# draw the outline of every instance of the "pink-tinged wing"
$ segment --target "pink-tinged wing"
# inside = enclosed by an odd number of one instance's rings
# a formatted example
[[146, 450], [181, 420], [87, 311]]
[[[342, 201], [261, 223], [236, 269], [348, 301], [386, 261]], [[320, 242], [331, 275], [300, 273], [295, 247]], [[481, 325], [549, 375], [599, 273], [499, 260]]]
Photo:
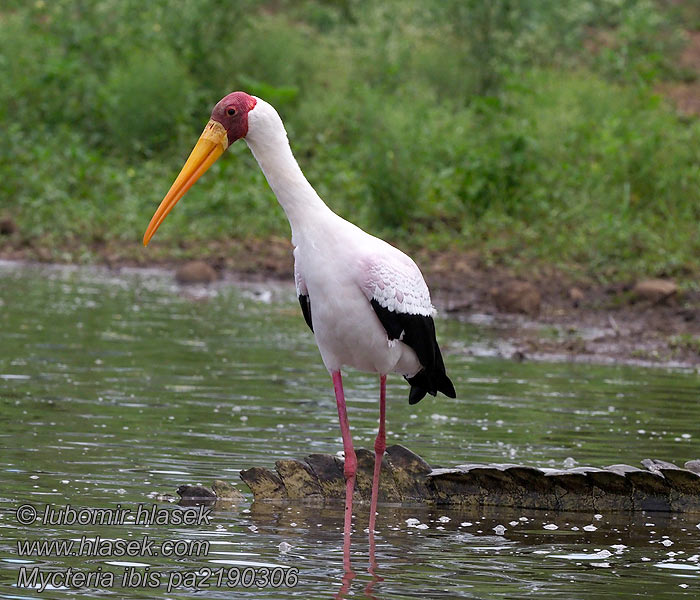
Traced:
[[401, 253], [387, 256], [368, 256], [360, 262], [360, 286], [369, 300], [375, 300], [381, 307], [396, 313], [413, 315], [432, 316], [434, 312], [428, 288], [419, 269], [411, 259]]
[[360, 284], [385, 331], [390, 345], [396, 340], [413, 349], [421, 365], [419, 372], [409, 377], [404, 375], [411, 386], [409, 404], [418, 403], [426, 394], [436, 395], [439, 391], [452, 398], [456, 396], [454, 387], [446, 373], [443, 358], [435, 336], [435, 328], [432, 315], [434, 311], [427, 286], [419, 269], [411, 259], [399, 251], [391, 250], [384, 254], [370, 256], [361, 261]]

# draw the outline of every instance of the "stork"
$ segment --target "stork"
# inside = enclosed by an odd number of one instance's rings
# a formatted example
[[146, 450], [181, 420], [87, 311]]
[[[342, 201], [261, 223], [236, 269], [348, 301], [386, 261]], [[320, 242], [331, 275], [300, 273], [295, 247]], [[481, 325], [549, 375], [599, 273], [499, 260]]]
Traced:
[[[385, 447], [386, 377], [389, 372], [403, 375], [410, 385], [409, 404], [416, 404], [427, 394], [436, 395], [438, 391], [453, 399], [456, 391], [447, 375], [436, 337], [430, 293], [420, 270], [411, 258], [386, 242], [371, 235], [334, 213], [322, 200], [304, 176], [292, 153], [283, 122], [274, 108], [262, 99], [237, 91], [226, 96], [215, 105], [209, 121], [181, 171], [153, 216], [143, 238], [146, 246], [167, 215], [188, 190], [236, 140], [245, 139], [291, 225], [296, 290], [304, 319], [314, 335], [324, 364], [332, 376], [344, 449], [344, 473], [346, 484], [344, 523], [345, 547], [349, 550], [353, 494], [357, 464], [348, 421], [340, 369], [350, 367], [378, 374], [380, 386], [378, 433], [376, 439], [369, 528], [370, 536], [374, 534], [380, 470]], [[346, 555], [346, 571], [349, 567], [349, 551]]]

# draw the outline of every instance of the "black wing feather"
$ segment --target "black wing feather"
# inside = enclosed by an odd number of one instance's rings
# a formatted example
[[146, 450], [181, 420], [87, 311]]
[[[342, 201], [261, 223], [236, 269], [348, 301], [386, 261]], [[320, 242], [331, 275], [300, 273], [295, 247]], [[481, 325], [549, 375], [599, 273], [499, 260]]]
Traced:
[[302, 312], [304, 318], [308, 326], [311, 330], [313, 332], [312, 318], [311, 313], [311, 305], [309, 296], [301, 294], [298, 297]]
[[409, 397], [409, 403], [414, 404], [418, 402], [428, 393], [435, 396], [438, 391], [451, 398], [456, 398], [456, 393], [454, 387], [446, 372], [443, 359], [436, 338], [434, 322], [432, 316], [416, 315], [396, 312], [381, 306], [377, 300], [372, 299], [371, 304], [380, 321], [385, 329], [389, 340], [400, 340], [414, 350], [423, 368], [414, 377], [406, 378], [411, 386]]

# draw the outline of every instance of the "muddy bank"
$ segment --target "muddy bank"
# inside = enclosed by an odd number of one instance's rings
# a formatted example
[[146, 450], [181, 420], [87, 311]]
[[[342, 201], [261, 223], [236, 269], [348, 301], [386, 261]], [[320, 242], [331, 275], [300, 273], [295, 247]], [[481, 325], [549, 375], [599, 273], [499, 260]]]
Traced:
[[439, 309], [458, 318], [493, 327], [502, 343], [494, 348], [495, 353], [518, 360], [537, 359], [571, 360], [589, 362], [622, 362], [638, 364], [700, 365], [700, 293], [667, 279], [644, 278], [602, 285], [584, 277], [574, 277], [552, 268], [537, 269], [528, 274], [516, 273], [504, 268], [480, 268], [477, 260], [455, 256], [431, 256], [432, 264], [425, 274], [433, 290], [434, 302]]
[[583, 277], [576, 278], [551, 268], [535, 270], [527, 276], [504, 268], [481, 269], [467, 259], [462, 261], [438, 256], [426, 276], [432, 285], [435, 304], [444, 311], [461, 319], [491, 326], [497, 330], [503, 343], [497, 353], [517, 360], [536, 359], [553, 359], [595, 362], [626, 362], [640, 364], [700, 365], [700, 292], [685, 289], [669, 279], [646, 279], [622, 281], [607, 285], [601, 285]]
[[[413, 253], [432, 290], [434, 304], [441, 313], [491, 328], [496, 333], [493, 344], [466, 349], [470, 353], [502, 356], [516, 360], [566, 360], [609, 363], [616, 362], [655, 365], [700, 366], [700, 292], [690, 286], [679, 286], [670, 280], [631, 280], [602, 285], [585, 276], [569, 274], [552, 267], [541, 266], [516, 272], [506, 267], [484, 265], [477, 253], [421, 251]], [[293, 265], [290, 242], [286, 239], [216, 241], [175, 247], [157, 244], [145, 250], [140, 244], [96, 242], [88, 247], [79, 244], [58, 248], [35, 242], [23, 242], [15, 231], [0, 235], [0, 259], [63, 263], [92, 262], [117, 270], [123, 267], [159, 267], [171, 269], [180, 283], [208, 284], [223, 278], [235, 278], [247, 281], [292, 280]]]

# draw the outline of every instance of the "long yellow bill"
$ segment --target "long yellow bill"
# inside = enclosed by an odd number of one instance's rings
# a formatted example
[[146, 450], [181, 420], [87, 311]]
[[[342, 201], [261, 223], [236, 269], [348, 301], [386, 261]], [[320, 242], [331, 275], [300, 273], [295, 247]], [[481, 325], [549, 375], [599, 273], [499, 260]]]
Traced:
[[178, 176], [174, 182], [153, 216], [144, 235], [143, 244], [147, 245], [158, 228], [175, 205], [201, 176], [209, 169], [228, 147], [228, 139], [226, 130], [221, 123], [210, 120], [199, 139]]

